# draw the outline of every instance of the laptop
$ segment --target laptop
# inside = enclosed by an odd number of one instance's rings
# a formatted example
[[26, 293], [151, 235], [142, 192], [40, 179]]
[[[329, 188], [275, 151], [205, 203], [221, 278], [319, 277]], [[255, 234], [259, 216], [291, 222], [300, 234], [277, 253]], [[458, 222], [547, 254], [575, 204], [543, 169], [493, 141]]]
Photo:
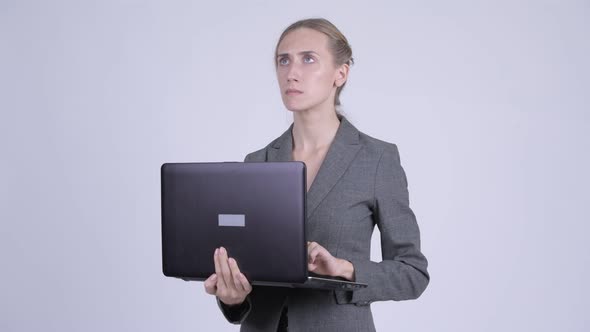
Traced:
[[314, 275], [307, 271], [307, 246], [305, 228], [306, 204], [306, 167], [302, 161], [280, 162], [164, 163], [161, 168], [162, 255], [164, 275], [185, 280], [203, 281], [215, 272], [213, 254], [215, 249], [222, 246], [227, 249], [229, 256], [236, 259], [241, 271], [253, 285], [349, 290], [364, 288], [366, 284], [348, 281], [344, 279]]

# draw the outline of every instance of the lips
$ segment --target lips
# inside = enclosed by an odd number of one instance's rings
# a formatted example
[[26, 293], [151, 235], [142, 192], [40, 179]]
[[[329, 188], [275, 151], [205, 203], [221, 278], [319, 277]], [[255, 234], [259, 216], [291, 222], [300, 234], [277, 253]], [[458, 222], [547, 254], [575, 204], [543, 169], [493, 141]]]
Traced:
[[303, 92], [299, 90], [295, 89], [290, 89], [292, 88], [288, 89], [285, 92], [286, 95], [295, 95], [302, 94]]

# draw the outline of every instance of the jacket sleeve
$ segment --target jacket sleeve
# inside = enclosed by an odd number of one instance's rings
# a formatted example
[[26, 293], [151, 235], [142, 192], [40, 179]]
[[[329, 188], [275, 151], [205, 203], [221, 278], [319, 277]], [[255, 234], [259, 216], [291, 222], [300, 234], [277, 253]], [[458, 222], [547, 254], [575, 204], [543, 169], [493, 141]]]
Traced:
[[355, 281], [368, 284], [367, 288], [354, 291], [336, 291], [336, 299], [339, 304], [352, 303], [358, 305], [367, 305], [375, 301], [393, 300], [398, 301], [418, 298], [428, 285], [430, 277], [427, 271], [427, 260], [420, 250], [420, 232], [415, 216], [409, 206], [409, 197], [406, 175], [401, 165], [397, 147], [393, 144], [388, 144], [384, 150], [378, 162], [375, 175], [373, 218], [381, 233], [381, 244], [383, 260], [379, 263], [364, 259], [356, 258], [349, 259], [354, 267]]
[[245, 319], [248, 315], [251, 309], [252, 305], [249, 296], [247, 296], [245, 301], [242, 304], [234, 306], [229, 306], [220, 301], [217, 297], [217, 303], [219, 307], [227, 321], [233, 324], [241, 324]]

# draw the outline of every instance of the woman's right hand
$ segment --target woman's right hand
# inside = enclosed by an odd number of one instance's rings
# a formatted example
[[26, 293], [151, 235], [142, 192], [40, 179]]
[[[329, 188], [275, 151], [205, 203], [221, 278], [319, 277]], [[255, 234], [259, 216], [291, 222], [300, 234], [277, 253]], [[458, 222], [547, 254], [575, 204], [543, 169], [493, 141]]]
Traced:
[[229, 306], [238, 305], [244, 302], [248, 294], [252, 291], [252, 287], [246, 277], [240, 272], [236, 260], [232, 258], [228, 258], [227, 252], [225, 248], [221, 247], [215, 250], [214, 255], [215, 272], [204, 282], [204, 286], [207, 293], [218, 297], [220, 301]]

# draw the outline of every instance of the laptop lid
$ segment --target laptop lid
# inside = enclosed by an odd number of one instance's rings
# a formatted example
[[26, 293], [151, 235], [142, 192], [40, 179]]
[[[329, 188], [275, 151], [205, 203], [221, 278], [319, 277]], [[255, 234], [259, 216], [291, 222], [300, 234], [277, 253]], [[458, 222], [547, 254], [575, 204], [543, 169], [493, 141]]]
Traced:
[[306, 168], [302, 161], [273, 162], [185, 163], [165, 163], [161, 168], [162, 251], [164, 275], [189, 280], [204, 280], [215, 272], [213, 257], [214, 249], [222, 246], [226, 248], [230, 256], [236, 259], [241, 270], [252, 284], [303, 283], [307, 278], [307, 251], [305, 237]]

